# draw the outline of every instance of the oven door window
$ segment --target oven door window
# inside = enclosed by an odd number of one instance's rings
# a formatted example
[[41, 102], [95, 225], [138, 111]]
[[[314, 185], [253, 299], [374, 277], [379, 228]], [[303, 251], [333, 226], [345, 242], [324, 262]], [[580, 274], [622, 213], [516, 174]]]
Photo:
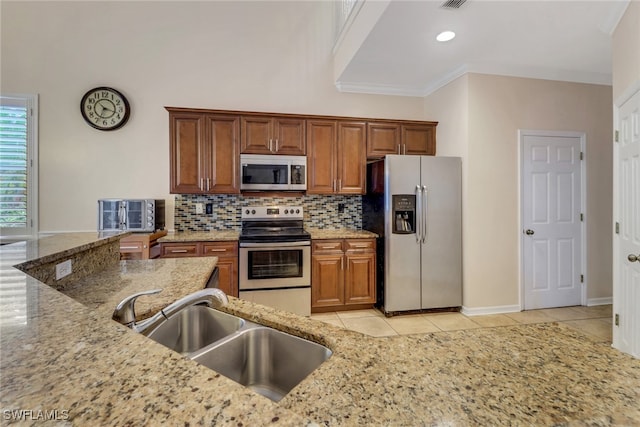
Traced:
[[303, 251], [300, 249], [276, 249], [278, 250], [248, 251], [248, 280], [270, 279], [285, 278], [302, 277], [303, 273]]
[[284, 164], [282, 165], [272, 164], [268, 165], [262, 164], [250, 164], [242, 164], [242, 176], [243, 184], [288, 184], [288, 165]]

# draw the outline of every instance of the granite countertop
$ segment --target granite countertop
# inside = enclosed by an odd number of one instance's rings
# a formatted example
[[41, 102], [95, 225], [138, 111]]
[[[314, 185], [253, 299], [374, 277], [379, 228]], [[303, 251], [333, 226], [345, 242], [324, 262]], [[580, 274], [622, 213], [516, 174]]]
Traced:
[[[179, 424], [290, 425], [537, 425], [640, 425], [640, 362], [604, 344], [591, 341], [577, 331], [558, 323], [522, 325], [382, 338], [373, 338], [303, 317], [233, 298], [222, 310], [326, 345], [334, 354], [277, 404], [104, 317], [107, 311], [97, 306], [89, 307], [26, 276], [27, 298], [24, 321], [2, 326], [0, 338], [0, 406], [10, 410], [65, 410], [68, 424], [135, 425]], [[127, 291], [148, 289], [151, 284], [138, 269]], [[175, 278], [184, 285], [195, 277]], [[106, 291], [103, 304], [111, 304]]]
[[362, 230], [346, 228], [338, 229], [329, 229], [319, 228], [308, 227], [304, 228], [311, 234], [311, 240], [330, 239], [357, 238], [375, 238], [379, 236], [377, 234], [366, 230]]
[[[157, 241], [162, 242], [177, 242], [200, 241], [215, 241], [238, 240], [241, 231], [229, 230], [214, 230], [212, 231], [197, 231], [171, 232]], [[311, 239], [332, 239], [355, 238], [376, 238], [377, 234], [369, 231], [347, 228], [333, 229], [329, 229], [309, 227], [304, 228], [311, 234]]]
[[164, 243], [171, 242], [207, 241], [237, 241], [239, 237], [240, 232], [236, 230], [214, 230], [210, 231], [194, 231], [174, 232], [170, 232], [165, 236], [158, 239], [158, 242]]
[[217, 264], [218, 257], [207, 257], [203, 258], [180, 258], [148, 260], [138, 260], [120, 261], [117, 265], [81, 279], [66, 287], [61, 292], [93, 310], [104, 318], [110, 318], [116, 305], [126, 297], [141, 291], [157, 289], [163, 290], [158, 294], [152, 295], [143, 295], [136, 300], [135, 306], [136, 320], [142, 320], [151, 316], [163, 308], [185, 295], [206, 287], [208, 279]]

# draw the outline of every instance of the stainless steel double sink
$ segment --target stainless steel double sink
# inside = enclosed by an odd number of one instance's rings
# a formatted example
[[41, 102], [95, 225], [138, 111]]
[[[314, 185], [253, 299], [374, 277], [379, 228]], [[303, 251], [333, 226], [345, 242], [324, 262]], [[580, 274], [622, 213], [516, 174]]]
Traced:
[[186, 308], [172, 316], [146, 336], [235, 381], [276, 402], [280, 400], [298, 384], [332, 355], [332, 351], [324, 346], [271, 328], [260, 325], [206, 306], [194, 305]]

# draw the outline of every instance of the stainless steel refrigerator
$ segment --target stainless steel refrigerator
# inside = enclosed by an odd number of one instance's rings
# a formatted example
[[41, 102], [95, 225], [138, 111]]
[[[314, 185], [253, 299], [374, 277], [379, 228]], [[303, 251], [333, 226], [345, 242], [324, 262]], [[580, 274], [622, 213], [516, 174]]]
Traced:
[[460, 307], [462, 303], [461, 160], [455, 157], [388, 155], [385, 159], [368, 165], [368, 193], [363, 199], [363, 228], [379, 234], [378, 249], [377, 287], [378, 305], [388, 314], [407, 311]]

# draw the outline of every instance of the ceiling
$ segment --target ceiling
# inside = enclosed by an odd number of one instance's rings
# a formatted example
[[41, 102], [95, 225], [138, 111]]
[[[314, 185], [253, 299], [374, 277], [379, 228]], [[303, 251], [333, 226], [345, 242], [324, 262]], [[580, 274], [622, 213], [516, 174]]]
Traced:
[[[611, 84], [611, 34], [627, 7], [629, 0], [571, 0], [567, 1], [525, 0], [492, 1], [488, 0], [467, 0], [458, 8], [446, 8], [442, 6], [445, 0], [368, 0], [357, 4], [334, 51], [334, 63], [341, 50], [351, 50], [341, 55], [348, 58], [334, 68], [337, 88], [344, 92], [391, 94], [409, 96], [425, 96], [467, 72], [472, 72], [599, 84]], [[457, 35], [452, 41], [442, 43], [435, 40], [436, 35], [443, 30], [453, 30]], [[353, 33], [362, 33], [359, 39]], [[378, 11], [370, 12], [376, 6]]]

